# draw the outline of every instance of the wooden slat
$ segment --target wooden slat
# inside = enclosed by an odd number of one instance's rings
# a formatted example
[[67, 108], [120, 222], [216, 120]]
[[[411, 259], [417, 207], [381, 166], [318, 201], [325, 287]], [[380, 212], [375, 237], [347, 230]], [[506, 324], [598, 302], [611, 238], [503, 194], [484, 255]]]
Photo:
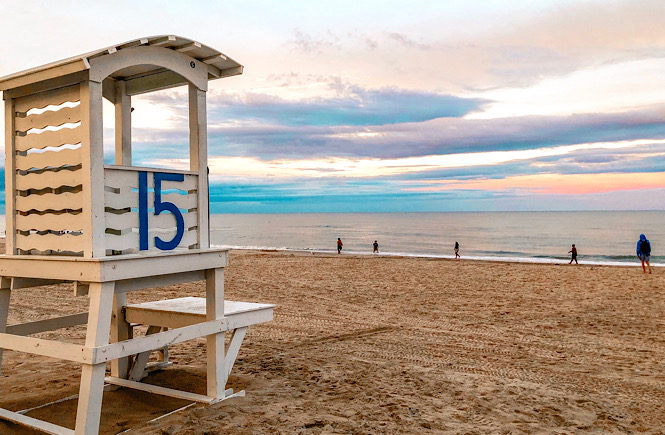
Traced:
[[87, 323], [88, 313], [86, 312], [81, 313], [63, 316], [24, 323], [7, 326], [7, 333], [11, 334], [24, 336], [52, 330], [74, 326]]
[[126, 379], [110, 376], [106, 376], [105, 382], [127, 388], [131, 388], [147, 392], [170, 397], [197, 402], [200, 402], [210, 404], [215, 401], [215, 398], [202, 395], [173, 389]]
[[41, 195], [33, 194], [26, 196], [16, 196], [16, 208], [17, 210], [26, 212], [32, 210], [44, 211], [45, 210], [62, 210], [66, 209], [73, 210], [82, 209], [83, 197], [82, 192], [74, 193], [67, 192], [59, 194], [49, 193]]
[[[105, 220], [107, 229], [108, 228], [119, 230], [130, 228], [139, 228], [139, 220], [138, 213], [130, 212], [121, 214], [106, 213]], [[175, 221], [171, 214], [172, 213], [162, 213], [158, 215], [149, 214], [149, 228], [167, 229], [175, 227]], [[187, 229], [198, 225], [198, 215], [195, 211], [188, 213], [183, 213], [184, 226]]]
[[80, 147], [76, 149], [64, 149], [57, 151], [46, 151], [42, 153], [31, 153], [24, 156], [16, 155], [16, 169], [21, 170], [26, 170], [34, 168], [39, 169], [49, 167], [57, 168], [66, 165], [77, 165], [81, 164], [81, 152]]
[[[105, 206], [117, 209], [128, 207], [138, 207], [138, 192], [127, 189], [121, 189], [120, 193], [105, 192]], [[189, 209], [196, 208], [198, 203], [197, 194], [188, 194], [170, 193], [168, 194], [162, 194], [162, 202], [171, 202], [181, 209]], [[148, 192], [148, 206], [152, 209], [154, 202], [154, 192]]]
[[[108, 249], [122, 251], [132, 249], [139, 249], [139, 234], [132, 232], [118, 236], [110, 234], [105, 234], [105, 248]], [[149, 249], [155, 249], [154, 237], [157, 236], [166, 241], [172, 239], [175, 234], [175, 229], [174, 231], [158, 232], [150, 231], [150, 234], [148, 238]], [[181, 248], [186, 248], [189, 246], [197, 243], [198, 239], [197, 230], [192, 231], [185, 231], [182, 239], [178, 247]]]
[[73, 187], [82, 184], [82, 170], [61, 170], [59, 171], [47, 171], [40, 173], [33, 173], [25, 175], [16, 175], [16, 189], [20, 190], [52, 188], [57, 188], [61, 186], [69, 186]]
[[6, 201], [5, 208], [5, 219], [6, 231], [5, 250], [6, 254], [11, 255], [15, 254], [15, 242], [14, 219], [16, 208], [15, 200], [16, 196], [15, 191], [15, 180], [16, 176], [15, 163], [15, 145], [14, 124], [16, 117], [14, 116], [15, 106], [14, 104], [15, 100], [9, 98], [4, 101], [5, 112], [4, 116], [5, 122], [5, 197]]
[[70, 234], [57, 235], [51, 234], [41, 235], [35, 234], [31, 234], [27, 236], [16, 234], [16, 248], [23, 250], [30, 250], [35, 249], [41, 251], [53, 250], [56, 251], [64, 251], [79, 252], [84, 250], [84, 237]]
[[[160, 172], [160, 169], [137, 168], [129, 170], [112, 169], [107, 167], [105, 170], [105, 186], [111, 187], [116, 189], [120, 188], [138, 188], [138, 170], [145, 170], [148, 172]], [[198, 176], [189, 174], [182, 172], [170, 170], [164, 170], [164, 172], [171, 173], [184, 173], [184, 181], [180, 182], [162, 181], [162, 190], [177, 189], [185, 191], [198, 190]], [[154, 188], [153, 175], [148, 175], [148, 188]]]
[[14, 422], [20, 425], [33, 428], [45, 433], [53, 435], [74, 435], [74, 431], [65, 427], [60, 426], [44, 421], [15, 412], [0, 408], [0, 418]]
[[16, 99], [15, 109], [14, 107], [15, 112], [25, 113], [31, 109], [41, 109], [50, 105], [59, 105], [65, 102], [75, 102], [80, 100], [79, 85], [70, 86], [36, 94]]
[[48, 131], [38, 134], [30, 134], [23, 136], [16, 136], [15, 141], [17, 151], [27, 151], [32, 148], [37, 149], [42, 149], [48, 147], [57, 147], [66, 144], [77, 144], [81, 142], [82, 130], [81, 126], [74, 128], [65, 128], [55, 131]]
[[84, 217], [83, 213], [74, 214], [68, 213], [55, 214], [51, 213], [41, 215], [37, 214], [32, 214], [24, 216], [19, 214], [16, 217], [16, 230], [20, 230], [25, 231], [30, 230], [47, 231], [45, 230], [60, 231], [81, 231], [83, 227], [83, 221]]
[[59, 126], [66, 123], [75, 123], [81, 121], [80, 110], [80, 106], [73, 107], [65, 107], [55, 111], [47, 111], [41, 114], [36, 114], [30, 115], [24, 118], [17, 117], [15, 123], [15, 130], [23, 132], [34, 128], [37, 129], [41, 129], [50, 126]]

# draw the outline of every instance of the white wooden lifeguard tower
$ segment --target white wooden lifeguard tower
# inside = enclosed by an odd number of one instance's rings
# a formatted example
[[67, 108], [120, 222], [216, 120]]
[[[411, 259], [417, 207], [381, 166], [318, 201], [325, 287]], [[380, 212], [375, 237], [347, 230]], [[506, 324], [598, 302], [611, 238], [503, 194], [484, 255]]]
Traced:
[[[212, 404], [235, 394], [224, 388], [248, 326], [272, 320], [272, 305], [224, 301], [224, 268], [227, 264], [227, 251], [210, 248], [207, 165], [206, 96], [209, 80], [242, 74], [242, 66], [218, 51], [194, 41], [174, 36], [157, 36], [136, 40], [0, 78], [5, 106], [6, 188], [6, 254], [0, 257], [0, 363], [3, 348], [82, 363], [82, 372], [75, 431], [1, 408], [0, 417], [53, 434], [97, 434], [105, 383]], [[131, 96], [182, 85], [189, 86], [190, 169], [185, 171], [131, 166]], [[207, 396], [140, 383], [151, 351], [161, 350], [165, 367], [167, 359], [166, 345], [207, 336]], [[7, 326], [11, 290], [68, 281], [74, 286], [73, 296], [89, 295], [89, 312]], [[126, 305], [126, 292], [197, 280], [206, 280], [206, 298], [184, 298], [131, 305]], [[102, 135], [102, 97], [115, 105], [115, 165], [104, 165]], [[85, 345], [34, 338], [30, 334], [87, 323]], [[150, 325], [146, 336], [133, 337], [134, 325]], [[224, 345], [224, 331], [234, 332], [227, 350]], [[111, 362], [111, 376], [106, 376], [106, 362]]]

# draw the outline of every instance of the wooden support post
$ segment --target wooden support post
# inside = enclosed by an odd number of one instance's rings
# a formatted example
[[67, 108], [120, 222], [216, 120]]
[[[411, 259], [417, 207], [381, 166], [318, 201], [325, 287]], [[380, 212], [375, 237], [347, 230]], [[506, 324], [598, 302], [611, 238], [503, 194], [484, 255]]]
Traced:
[[103, 129], [102, 114], [102, 83], [92, 81], [83, 81], [80, 88], [81, 125], [83, 126], [81, 146], [83, 181], [83, 214], [86, 218], [83, 227], [83, 235], [85, 242], [84, 257], [88, 258], [105, 256], [105, 245], [104, 232], [105, 224], [104, 199]]
[[[113, 343], [123, 341], [129, 339], [129, 333], [130, 325], [126, 322], [123, 310], [123, 308], [126, 304], [126, 293], [116, 293], [113, 298], [113, 308], [111, 322], [110, 341]], [[129, 357], [124, 357], [111, 361], [111, 375], [115, 377], [127, 378], [129, 369]]]
[[12, 256], [16, 253], [15, 246], [16, 241], [15, 222], [15, 199], [16, 195], [15, 188], [15, 160], [16, 156], [15, 147], [15, 130], [14, 123], [15, 117], [14, 100], [10, 98], [5, 100], [5, 152], [6, 156], [5, 163], [5, 190], [6, 209], [5, 213], [6, 227], [5, 253]]
[[206, 92], [189, 83], [189, 117], [190, 139], [190, 170], [198, 172], [198, 188], [199, 248], [206, 249], [210, 247], [209, 242], [209, 224], [208, 219], [209, 215], [208, 192], [207, 141]]
[[247, 331], [248, 327], [242, 327], [234, 330], [227, 351], [226, 359], [225, 364], [226, 376], [226, 380], [229, 377], [234, 364]]
[[[106, 363], [84, 364], [82, 370], [76, 421], [75, 434], [80, 435], [97, 434], [99, 429]], [[114, 290], [114, 282], [106, 283], [91, 283], [89, 291], [90, 302], [89, 311], [89, 317], [85, 343], [86, 349], [109, 344], [109, 338]]]
[[[129, 379], [135, 381], [140, 381], [144, 377], [145, 369], [152, 351], [148, 350], [140, 353], [135, 356], [134, 363], [131, 370], [130, 374]], [[151, 335], [157, 333], [162, 329], [158, 326], [149, 326], [145, 336]]]
[[[0, 333], [5, 333], [6, 329], [9, 307], [11, 291], [12, 290], [4, 288], [0, 290]], [[1, 374], [2, 358], [3, 350], [4, 349], [0, 348], [0, 372]]]
[[[218, 399], [223, 398], [224, 394], [227, 375], [225, 368], [224, 341], [224, 332], [207, 336], [207, 395]], [[206, 270], [206, 320], [208, 321], [220, 319], [224, 317], [224, 268]]]
[[131, 97], [126, 94], [126, 82], [122, 80], [117, 80], [115, 84], [115, 93], [116, 99], [114, 104], [115, 108], [115, 165], [131, 166], [132, 162], [131, 153]]

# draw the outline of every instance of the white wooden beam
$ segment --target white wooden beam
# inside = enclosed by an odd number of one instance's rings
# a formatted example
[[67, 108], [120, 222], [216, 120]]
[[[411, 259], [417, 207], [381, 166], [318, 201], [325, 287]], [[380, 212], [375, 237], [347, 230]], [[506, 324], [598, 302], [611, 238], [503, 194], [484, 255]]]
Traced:
[[89, 363], [93, 360], [94, 349], [86, 349], [86, 347], [74, 344], [48, 340], [31, 337], [21, 336], [4, 333], [0, 333], [0, 348], [8, 349], [23, 352], [59, 359], [81, 363]]
[[[84, 364], [82, 370], [77, 411], [75, 433], [79, 435], [98, 434], [99, 427], [103, 394], [105, 369], [105, 363]], [[90, 285], [89, 296], [90, 300], [88, 325], [86, 335], [86, 348], [102, 346], [109, 344], [110, 326], [112, 314], [112, 307], [114, 292], [114, 283], [94, 283]]]
[[214, 402], [216, 398], [198, 394], [158, 386], [115, 377], [106, 377], [105, 380], [107, 383], [124, 387], [131, 388], [151, 393], [192, 401], [210, 404]]
[[198, 197], [199, 229], [199, 248], [204, 249], [209, 248], [209, 224], [208, 220], [209, 214], [208, 176], [207, 155], [207, 127], [206, 104], [206, 93], [190, 83], [189, 88], [189, 118], [190, 140], [190, 170], [198, 172], [199, 176]]
[[229, 377], [233, 367], [236, 360], [241, 346], [247, 331], [248, 327], [243, 327], [234, 330], [231, 340], [228, 347], [225, 361], [226, 379]]
[[70, 429], [31, 417], [4, 409], [0, 408], [0, 418], [11, 421], [24, 426], [30, 427], [51, 435], [73, 435], [74, 431]]
[[16, 251], [15, 246], [16, 241], [15, 220], [16, 209], [15, 206], [15, 199], [16, 195], [15, 188], [15, 179], [16, 175], [15, 166], [16, 162], [15, 139], [14, 133], [15, 129], [14, 123], [15, 119], [14, 99], [5, 99], [5, 199], [6, 203], [5, 208], [5, 223], [6, 229], [5, 248], [5, 252], [10, 255], [14, 255]]
[[115, 94], [116, 98], [114, 106], [115, 106], [115, 165], [131, 166], [132, 158], [131, 135], [131, 97], [127, 95], [126, 88], [126, 83], [122, 80], [117, 80], [115, 86]]
[[24, 336], [57, 329], [70, 327], [86, 323], [88, 318], [88, 313], [86, 312], [63, 316], [18, 324], [10, 325], [6, 326], [6, 332], [9, 334]]
[[[6, 331], [7, 322], [10, 302], [11, 290], [6, 288], [2, 288], [4, 289], [0, 289], [0, 333], [5, 333]], [[1, 373], [2, 361], [3, 353], [3, 349], [4, 348], [0, 347], [0, 375]]]
[[[212, 397], [219, 398], [223, 397], [224, 393], [227, 376], [225, 366], [224, 331], [216, 334], [207, 336], [207, 349], [206, 353], [207, 359], [207, 394]], [[220, 268], [206, 271], [206, 321], [212, 321], [224, 318], [224, 269]]]
[[182, 46], [178, 47], [174, 49], [175, 51], [183, 53], [197, 49], [201, 48], [201, 44], [195, 41], [194, 42], [188, 43]]
[[[126, 293], [116, 293], [113, 297], [113, 304], [111, 321], [110, 342], [118, 342], [128, 340], [130, 335], [130, 325], [125, 319], [123, 307], [126, 305]], [[127, 378], [129, 371], [129, 357], [124, 357], [111, 361], [111, 374], [116, 377]]]
[[11, 279], [11, 288], [14, 290], [23, 288], [27, 288], [48, 285], [58, 284], [63, 282], [63, 280], [52, 279], [34, 278], [29, 278], [15, 277]]
[[[147, 350], [136, 355], [134, 359], [134, 363], [132, 367], [129, 375], [129, 379], [133, 381], [140, 381], [144, 376], [144, 372], [150, 356], [152, 350]], [[157, 326], [149, 326], [149, 327], [146, 333], [146, 336], [154, 334], [159, 332], [161, 328]], [[112, 373], [112, 375], [118, 377], [118, 376]]]

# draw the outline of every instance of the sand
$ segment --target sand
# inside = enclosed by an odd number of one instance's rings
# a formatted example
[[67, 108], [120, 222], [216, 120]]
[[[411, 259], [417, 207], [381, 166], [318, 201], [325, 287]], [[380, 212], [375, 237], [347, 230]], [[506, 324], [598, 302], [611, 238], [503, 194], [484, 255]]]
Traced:
[[[520, 264], [403, 258], [295, 254], [268, 252], [232, 252], [226, 275], [226, 299], [276, 303], [274, 322], [250, 329], [230, 379], [230, 387], [246, 389], [247, 397], [208, 406], [199, 404], [153, 423], [148, 421], [189, 402], [122, 389], [104, 394], [101, 433], [109, 434], [132, 428], [134, 433], [165, 434], [270, 433], [530, 433], [662, 433], [665, 423], [665, 270], [656, 269], [654, 275], [643, 275], [638, 267], [614, 267]], [[0, 406], [16, 411], [78, 393], [79, 369], [75, 364], [7, 351], [3, 365]], [[70, 287], [62, 285], [16, 291], [12, 296], [11, 323], [86, 310], [87, 298], [74, 298]], [[150, 375], [147, 382], [204, 393], [205, 340], [200, 339], [172, 347], [173, 368]], [[204, 294], [203, 282], [130, 294], [131, 301]], [[34, 411], [28, 414], [73, 428], [76, 399]], [[78, 327], [38, 335], [44, 337], [64, 336], [68, 341], [82, 343], [85, 329]], [[31, 433], [14, 425], [0, 423], [0, 433]]]

